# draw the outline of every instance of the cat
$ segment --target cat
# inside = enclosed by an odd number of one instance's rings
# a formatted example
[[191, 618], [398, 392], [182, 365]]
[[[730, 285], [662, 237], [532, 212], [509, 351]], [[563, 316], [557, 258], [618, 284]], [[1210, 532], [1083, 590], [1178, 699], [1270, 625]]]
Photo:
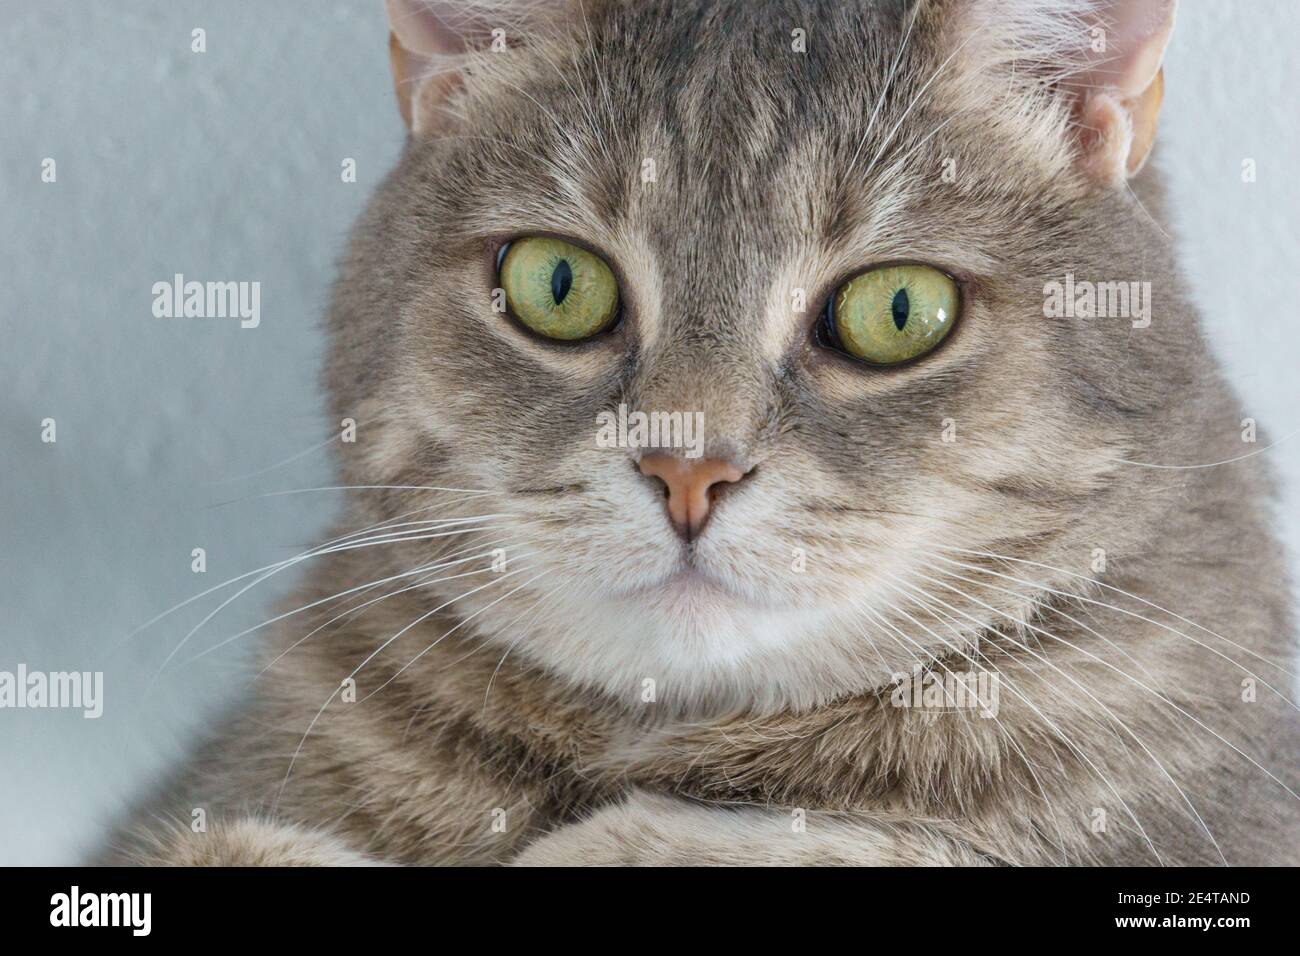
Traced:
[[[302, 557], [307, 579], [274, 626], [254, 695], [138, 820], [114, 836], [112, 859], [145, 864], [813, 864], [944, 865], [1296, 863], [1297, 715], [1286, 670], [1293, 634], [1284, 561], [1274, 534], [1266, 456], [1243, 458], [1240, 406], [1211, 360], [1167, 233], [1153, 147], [1175, 0], [476, 0], [388, 0], [391, 69], [409, 144], [356, 228], [329, 308], [331, 413], [356, 422], [355, 442], [335, 443], [348, 512], [334, 539]], [[597, 426], [632, 411], [700, 421], [696, 454], [624, 427], [617, 441], [596, 441]], [[1146, 290], [1144, 324], [1114, 295], [1053, 313], [1047, 301], [1068, 282]]]

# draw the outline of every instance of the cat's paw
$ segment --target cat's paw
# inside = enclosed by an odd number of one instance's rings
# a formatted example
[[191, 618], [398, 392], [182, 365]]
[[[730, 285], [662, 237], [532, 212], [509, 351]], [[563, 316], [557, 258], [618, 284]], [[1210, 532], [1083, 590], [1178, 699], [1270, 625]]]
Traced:
[[560, 828], [529, 845], [513, 863], [522, 866], [718, 866], [775, 865], [799, 862], [817, 862], [819, 857], [836, 856], [819, 838], [808, 839], [800, 827], [792, 826], [792, 815], [776, 808], [711, 806], [671, 796], [636, 790], [620, 803], [602, 809], [586, 819]]
[[633, 791], [624, 801], [598, 811], [583, 821], [565, 825], [529, 845], [512, 863], [519, 866], [779, 866], [803, 865], [908, 866], [990, 865], [992, 858], [930, 824], [905, 819], [760, 806], [715, 806], [643, 791]]
[[115, 865], [203, 867], [247, 866], [270, 867], [311, 866], [326, 867], [383, 865], [354, 850], [332, 835], [300, 827], [253, 819], [215, 822], [210, 832], [195, 833], [182, 825], [140, 833], [137, 846], [121, 851], [111, 862]]
[[517, 866], [622, 866], [683, 864], [704, 861], [691, 859], [691, 835], [699, 824], [697, 816], [711, 812], [679, 799], [635, 790], [626, 800], [599, 810], [585, 820], [563, 826], [530, 844], [511, 864]]

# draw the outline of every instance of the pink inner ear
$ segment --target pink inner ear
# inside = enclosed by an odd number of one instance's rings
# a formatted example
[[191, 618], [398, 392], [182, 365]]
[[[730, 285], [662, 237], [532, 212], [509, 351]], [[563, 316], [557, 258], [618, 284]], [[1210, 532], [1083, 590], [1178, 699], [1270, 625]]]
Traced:
[[404, 49], [419, 56], [436, 56], [460, 53], [486, 39], [491, 33], [483, 6], [464, 0], [385, 0], [391, 30]]
[[1071, 85], [1115, 93], [1120, 100], [1138, 96], [1150, 86], [1159, 70], [1165, 49], [1173, 29], [1177, 0], [1105, 0], [1096, 7], [1095, 16], [1089, 18], [1093, 25], [1105, 31], [1105, 52], [1094, 52], [1091, 47], [1092, 35], [1088, 37], [1088, 61], [1090, 65], [1072, 79]]
[[[1109, 182], [1138, 172], [1149, 156], [1163, 91], [1160, 68], [1173, 27], [1177, 0], [1104, 0], [1094, 6], [1083, 26], [1089, 30], [1083, 67], [1065, 82], [1073, 93], [1082, 168], [1094, 180]], [[1095, 49], [1097, 27], [1104, 31], [1104, 49]]]

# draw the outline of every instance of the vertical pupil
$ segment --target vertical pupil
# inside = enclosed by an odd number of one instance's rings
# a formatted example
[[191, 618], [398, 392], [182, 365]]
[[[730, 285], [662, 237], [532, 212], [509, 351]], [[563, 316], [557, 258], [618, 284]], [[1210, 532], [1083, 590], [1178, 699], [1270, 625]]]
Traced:
[[894, 295], [891, 306], [892, 315], [895, 326], [899, 331], [903, 330], [908, 320], [910, 309], [910, 303], [906, 288], [901, 288]]
[[572, 286], [572, 270], [567, 260], [561, 260], [554, 268], [551, 279], [551, 289], [554, 302], [558, 305], [562, 303], [567, 296]]

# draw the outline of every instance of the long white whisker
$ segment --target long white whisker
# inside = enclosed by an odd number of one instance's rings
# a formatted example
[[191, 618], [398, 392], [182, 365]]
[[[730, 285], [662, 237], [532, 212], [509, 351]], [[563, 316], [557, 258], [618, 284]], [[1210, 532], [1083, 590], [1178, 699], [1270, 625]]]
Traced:
[[[1136, 816], [1110, 780], [1106, 777], [1081, 748], [1076, 744], [1049, 718], [1022, 694], [1017, 694], [1072, 751], [1088, 765], [1119, 802], [1140, 833], [1158, 862], [1163, 866], [1164, 862], [1153, 842]], [[981, 622], [957, 608], [953, 607], [919, 586], [911, 584], [891, 573], [885, 572], [904, 588], [917, 592], [977, 624]], [[963, 597], [969, 597], [958, 590]]]
[[[1249, 648], [1243, 646], [1197, 623], [1155, 603], [1119, 588], [1086, 575], [1034, 561], [970, 549], [946, 546], [943, 550], [962, 552], [998, 560], [1024, 564], [1059, 573], [1087, 582], [1127, 597], [1170, 616], [1210, 635], [1257, 658], [1293, 678], [1297, 676], [1286, 668]], [[1183, 636], [1188, 636], [1161, 623], [1111, 605], [1101, 605], [1111, 607], [1115, 610], [1141, 619], [1165, 628]]]
[[326, 439], [302, 451], [258, 471], [240, 476], [233, 476], [216, 482], [217, 485], [229, 484], [262, 476], [301, 459], [321, 449], [342, 437], [342, 432], [336, 432]]
[[399, 535], [383, 535], [308, 553], [274, 567], [230, 596], [210, 612], [191, 629], [166, 657], [154, 678], [154, 683], [190, 639], [207, 623], [228, 606], [249, 590], [266, 580], [304, 561], [324, 555], [387, 544], [429, 540], [481, 530], [491, 526], [486, 525], [481, 528], [465, 528], [432, 534], [403, 533]]
[[[1002, 734], [1021, 759], [1038, 788], [1038, 795], [1047, 807], [1057, 831], [1060, 842], [1057, 847], [1061, 852], [1063, 862], [1068, 860], [1065, 836], [1054, 806], [1026, 751], [996, 715], [990, 715]], [[981, 663], [959, 646], [951, 643], [901, 608], [887, 601], [882, 601], [886, 607], [903, 616], [967, 660], [974, 669], [990, 669], [1006, 684], [1008, 689], [1032, 707], [1028, 699], [1013, 687], [1011, 679], [1000, 669], [985, 661]], [[924, 647], [895, 627], [898, 634], [924, 654]], [[950, 674], [955, 674], [945, 661], [936, 657], [935, 662]], [[955, 697], [943, 686], [944, 693], [952, 706], [956, 706]], [[878, 613], [879, 618], [892, 628], [893, 624]], [[905, 597], [899, 589], [891, 585], [890, 590]]]
[[340, 682], [310, 721], [302, 737], [291, 758], [273, 804], [273, 813], [277, 811], [297, 760], [316, 723], [347, 682], [354, 677], [371, 661], [413, 626], [460, 600], [527, 569], [520, 569], [513, 572], [507, 572], [488, 582], [442, 604], [423, 615], [389, 638], [369, 654], [344, 678]]
[[950, 63], [980, 31], [976, 30], [971, 32], [940, 65], [913, 98], [898, 120], [886, 136], [879, 149], [869, 164], [863, 175], [864, 180], [868, 177], [878, 161], [890, 144], [910, 113], [930, 87]]
[[[273, 658], [254, 676], [258, 680], [282, 659], [317, 633], [335, 623], [367, 608], [396, 596], [441, 582], [437, 579], [426, 577], [411, 585], [387, 592], [379, 596], [351, 606], [317, 626], [292, 643]], [[484, 542], [475, 542], [454, 550], [444, 557], [451, 558], [464, 551], [474, 547], [495, 549], [505, 538], [497, 538]], [[456, 562], [436, 566], [426, 566], [406, 574], [417, 574], [448, 566]], [[508, 546], [513, 547], [531, 544], [537, 538], [527, 538]], [[464, 560], [473, 560], [492, 555], [494, 551], [489, 551]], [[375, 582], [363, 587], [367, 589], [375, 587], [384, 582]]]
[[363, 490], [400, 490], [449, 492], [462, 494], [473, 497], [491, 494], [489, 490], [455, 488], [436, 486], [410, 485], [368, 484], [364, 485], [344, 485], [322, 486], [294, 489], [288, 489], [251, 495], [216, 503], [213, 507], [220, 507], [229, 504], [258, 499], [317, 492]]
[[[1048, 658], [1032, 650], [1027, 644], [1017, 641], [1009, 635], [1003, 634], [1004, 638], [1027, 652], [1069, 681], [1105, 711], [1108, 716], [1143, 749], [1179, 793], [1205, 832], [1226, 867], [1227, 861], [1215, 838], [1188, 795], [1140, 737], [1133, 731], [1104, 703], [1083, 684], [1071, 676], [1068, 672], [1052, 663]], [[914, 571], [913, 573], [939, 586], [947, 588], [988, 610], [1006, 617], [1018, 626], [1023, 626], [1073, 648], [1069, 642], [1037, 626], [1017, 620], [1014, 616], [985, 603], [958, 588], [923, 573]], [[1093, 655], [1088, 655], [1101, 663], [1112, 666]], [[1111, 667], [1122, 675], [1129, 677], [1121, 670]]]
[[[490, 676], [485, 692], [482, 713], [486, 712], [490, 692], [497, 675], [503, 666], [508, 656], [518, 643], [531, 633], [525, 629], [518, 637], [509, 644]], [[569, 586], [566, 581], [550, 591], [534, 602], [527, 610], [534, 613], [543, 603], [557, 593]], [[507, 626], [502, 628], [502, 633], [513, 625], [524, 612], [520, 613]]]
[[[190, 663], [215, 652], [240, 638], [285, 619], [358, 592], [369, 590], [400, 579], [428, 573], [491, 556], [492, 551], [482, 553], [454, 560], [446, 560], [425, 565], [374, 581], [352, 587], [285, 612], [226, 638], [188, 659]], [[417, 585], [391, 592], [385, 597], [423, 586], [429, 582], [422, 582]], [[468, 547], [489, 547], [486, 543], [476, 542]]]
[[[1004, 574], [976, 565], [956, 561], [933, 553], [931, 557], [965, 569], [1019, 583], [1070, 600], [1077, 600], [1128, 615], [1160, 627], [1160, 623], [1111, 604], [1053, 588], [1043, 583]], [[1163, 626], [1167, 630], [1214, 654], [1245, 673], [1270, 690], [1294, 709], [1300, 711], [1299, 707], [1285, 694], [1244, 666], [1213, 648], [1180, 631]], [[1132, 660], [1132, 656], [1100, 634], [1056, 608], [1052, 608], [1052, 612], [1071, 620], [1113, 646]], [[1018, 597], [1024, 597], [1015, 592], [998, 588]]]
[[894, 81], [899, 66], [910, 41], [915, 23], [918, 18], [922, 3], [916, 3], [899, 48], [882, 87], [881, 93], [876, 102], [860, 142], [846, 168], [850, 170], [854, 168], [865, 144], [873, 128]]
[[[395, 672], [382, 684], [364, 698], [362, 702], [369, 699], [386, 687], [444, 639], [487, 610], [549, 573], [545, 570], [515, 588], [458, 621], [455, 625], [426, 647]], [[404, 631], [421, 622], [430, 615], [426, 614], [402, 630]], [[501, 577], [531, 569], [522, 568]]]
[[[1281, 786], [1294, 798], [1300, 800], [1299, 796], [1289, 786], [1235, 745], [1219, 734], [1195, 716], [1136, 678], [1102, 658], [1067, 640], [1027, 622], [1021, 622], [1023, 626], [1041, 633], [1105, 666], [1149, 693], [1193, 722], [1225, 744]], [[949, 571], [951, 577], [979, 586], [1005, 590], [991, 586]], [[969, 599], [1014, 621], [1015, 617], [981, 602], [970, 594], [963, 594]]]
[[[213, 593], [247, 578], [291, 562], [298, 558], [308, 557], [332, 545], [340, 543], [383, 527], [390, 522], [398, 519], [389, 519], [359, 531], [350, 532], [303, 551], [289, 558], [237, 575], [186, 599], [159, 613], [125, 636], [122, 641], [129, 640], [171, 614]], [[439, 503], [397, 516], [399, 518], [423, 511], [443, 506]]]
[[[1069, 861], [1063, 832], [1054, 805], [1051, 801], [1043, 784], [1036, 771], [1036, 763], [995, 715], [995, 720], [1015, 747], [1038, 788], [1039, 794], [1051, 813], [1061, 842], [1062, 861]], [[943, 623], [957, 640], [964, 641], [965, 631], [957, 620], [925, 599], [904, 594], [894, 585], [888, 586], [903, 599], [914, 601], [934, 619]], [[975, 636], [976, 652], [983, 662], [983, 666], [991, 668], [1001, 681], [1005, 681], [1009, 689], [1024, 701], [1025, 697], [1012, 684], [1012, 679], [1005, 671], [993, 665], [978, 649], [978, 635]], [[1053, 751], [1051, 755], [1055, 758], [1058, 771], [1064, 780], [1066, 771], [1059, 754]], [[970, 655], [964, 655], [974, 666], [978, 666]]]

